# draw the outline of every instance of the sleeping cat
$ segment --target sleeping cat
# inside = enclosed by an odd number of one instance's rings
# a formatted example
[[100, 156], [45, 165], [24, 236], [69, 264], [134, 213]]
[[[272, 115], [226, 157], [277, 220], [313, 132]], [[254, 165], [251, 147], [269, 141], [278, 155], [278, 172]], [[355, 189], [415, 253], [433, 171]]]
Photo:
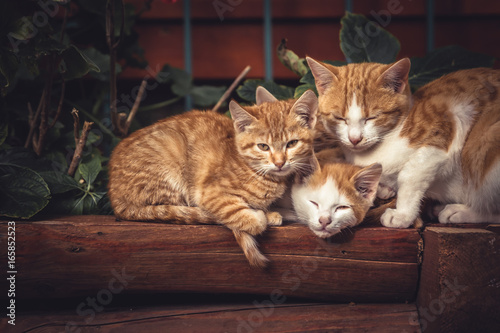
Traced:
[[383, 169], [378, 192], [378, 197], [387, 198], [397, 194], [397, 209], [387, 209], [381, 218], [382, 225], [406, 229], [418, 216], [422, 198], [427, 197], [437, 200], [444, 205], [436, 209], [440, 223], [485, 222], [500, 222], [500, 71], [483, 68], [463, 70], [446, 75], [422, 87], [412, 97], [407, 79], [411, 64], [407, 58], [390, 65], [371, 63], [350, 64], [343, 67], [336, 67], [307, 58], [308, 63], [315, 78], [319, 97], [319, 116], [325, 129], [338, 137], [347, 161], [358, 165], [381, 164]]
[[232, 230], [251, 265], [259, 267], [264, 267], [268, 259], [260, 253], [253, 236], [262, 233], [268, 225], [281, 225], [282, 219], [279, 213], [268, 210], [270, 204], [282, 195], [290, 178], [299, 172], [311, 173], [313, 151], [312, 147], [317, 108], [317, 96], [311, 91], [307, 91], [297, 100], [278, 101], [261, 86], [256, 93], [259, 105], [243, 107], [231, 100], [229, 107], [233, 121], [226, 116], [213, 112], [192, 111], [163, 120], [135, 132], [119, 143], [113, 152], [109, 164], [109, 197], [116, 216], [128, 220], [173, 221], [183, 224], [210, 223], [221, 223]]
[[364, 168], [344, 163], [328, 163], [317, 167], [314, 173], [300, 182], [294, 184], [291, 191], [293, 206], [298, 221], [305, 224], [319, 237], [326, 238], [338, 233], [347, 228], [356, 226], [363, 221], [376, 196], [377, 188], [382, 171], [381, 164], [373, 164]]

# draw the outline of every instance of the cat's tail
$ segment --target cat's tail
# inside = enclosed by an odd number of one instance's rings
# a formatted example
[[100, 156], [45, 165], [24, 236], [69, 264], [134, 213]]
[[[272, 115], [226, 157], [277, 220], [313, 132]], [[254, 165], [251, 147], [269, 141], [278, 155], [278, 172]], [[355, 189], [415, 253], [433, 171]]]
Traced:
[[363, 219], [363, 224], [367, 224], [380, 225], [380, 219], [381, 217], [388, 208], [396, 208], [396, 199], [394, 196], [394, 198], [386, 200], [378, 199], [378, 197], [375, 201], [375, 206], [369, 209], [365, 216], [364, 221]]
[[124, 220], [153, 221], [168, 221], [172, 223], [185, 224], [217, 224], [213, 217], [198, 207], [167, 205], [150, 205], [138, 207], [131, 205], [120, 207], [115, 207], [114, 212], [117, 217]]
[[234, 235], [238, 243], [242, 249], [251, 266], [261, 268], [267, 267], [266, 266], [269, 261], [258, 249], [258, 245], [254, 237], [246, 232], [233, 230]]

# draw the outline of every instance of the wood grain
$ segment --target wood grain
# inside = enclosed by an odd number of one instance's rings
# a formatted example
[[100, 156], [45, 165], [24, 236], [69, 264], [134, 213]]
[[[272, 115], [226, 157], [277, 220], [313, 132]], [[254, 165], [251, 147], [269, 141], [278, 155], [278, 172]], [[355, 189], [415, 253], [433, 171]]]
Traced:
[[[53, 299], [93, 295], [110, 284], [117, 275], [133, 276], [122, 291], [127, 294], [179, 292], [244, 293], [270, 295], [275, 289], [287, 296], [296, 296], [321, 300], [379, 302], [399, 302], [414, 299], [418, 277], [418, 244], [420, 237], [417, 231], [412, 229], [401, 230], [378, 227], [362, 228], [327, 241], [316, 238], [305, 225], [293, 225], [270, 228], [259, 240], [263, 252], [272, 261], [267, 270], [257, 270], [250, 267], [229, 230], [222, 226], [196, 226], [117, 221], [112, 216], [76, 216], [33, 222], [17, 222], [17, 299], [44, 298]], [[0, 241], [5, 240], [6, 222], [0, 223]], [[0, 248], [0, 256], [5, 256], [6, 248]]]
[[[77, 316], [74, 311], [58, 313], [25, 313], [15, 326], [19, 331], [40, 332], [92, 332], [119, 332], [123, 333], [150, 332], [237, 332], [241, 333], [260, 332], [361, 332], [420, 332], [416, 319], [418, 315], [414, 304], [350, 304], [291, 303], [277, 304], [266, 303], [257, 299], [253, 302], [244, 304], [204, 304], [181, 306], [177, 305], [147, 308], [110, 309], [98, 313], [92, 318], [90, 313], [84, 316]], [[0, 331], [8, 332], [5, 319], [0, 320]]]
[[500, 332], [500, 317], [498, 316], [500, 308], [500, 236], [496, 233], [483, 229], [473, 228], [470, 224], [467, 228], [445, 227], [427, 227], [423, 234], [424, 240], [424, 253], [418, 297], [418, 307], [422, 325], [422, 330], [426, 332]]

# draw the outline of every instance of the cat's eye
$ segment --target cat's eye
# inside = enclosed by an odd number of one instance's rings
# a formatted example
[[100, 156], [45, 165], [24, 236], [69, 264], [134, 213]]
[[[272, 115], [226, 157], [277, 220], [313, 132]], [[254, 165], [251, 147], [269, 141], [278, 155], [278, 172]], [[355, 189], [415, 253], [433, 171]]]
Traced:
[[341, 121], [345, 121], [345, 118], [340, 117], [338, 116], [334, 116], [335, 119]]
[[315, 206], [317, 207], [315, 208], [319, 208], [319, 204], [313, 201], [309, 201]]
[[350, 208], [349, 206], [341, 205], [336, 207], [336, 211], [348, 209]]
[[288, 142], [286, 147], [288, 148], [292, 148], [296, 146], [298, 142], [298, 140], [292, 140]]
[[258, 145], [257, 143], [257, 147], [261, 150], [264, 151], [268, 151], [270, 149], [269, 145], [261, 143], [259, 143]]
[[365, 123], [366, 123], [371, 120], [373, 120], [377, 118], [376, 116], [372, 116], [374, 117], [369, 117], [365, 119]]

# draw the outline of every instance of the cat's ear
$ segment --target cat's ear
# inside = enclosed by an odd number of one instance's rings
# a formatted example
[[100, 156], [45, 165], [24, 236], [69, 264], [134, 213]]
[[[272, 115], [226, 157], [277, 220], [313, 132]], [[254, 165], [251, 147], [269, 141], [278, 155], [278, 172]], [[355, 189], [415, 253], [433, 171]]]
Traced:
[[366, 199], [373, 203], [376, 196], [378, 186], [382, 172], [382, 167], [379, 163], [375, 163], [366, 167], [357, 172], [353, 177], [354, 182], [356, 190]]
[[312, 90], [308, 90], [303, 93], [301, 97], [296, 101], [292, 107], [291, 115], [297, 117], [303, 126], [309, 128], [314, 128], [317, 119], [318, 101], [316, 94]]
[[251, 115], [236, 102], [233, 99], [229, 104], [229, 108], [234, 125], [234, 127], [237, 133], [243, 132], [249, 125], [256, 121], [256, 118]]
[[275, 97], [267, 90], [263, 87], [262, 86], [258, 86], [256, 90], [256, 104], [259, 105], [260, 105], [265, 102], [275, 102], [279, 100]]
[[408, 58], [404, 58], [395, 63], [390, 67], [382, 74], [378, 80], [383, 86], [388, 88], [392, 90], [396, 93], [402, 93], [405, 89], [408, 84], [408, 77], [411, 66], [411, 62]]
[[335, 84], [338, 80], [337, 76], [333, 73], [326, 67], [317, 61], [309, 57], [306, 57], [309, 67], [314, 77], [317, 90], [320, 95], [324, 94], [326, 90]]

